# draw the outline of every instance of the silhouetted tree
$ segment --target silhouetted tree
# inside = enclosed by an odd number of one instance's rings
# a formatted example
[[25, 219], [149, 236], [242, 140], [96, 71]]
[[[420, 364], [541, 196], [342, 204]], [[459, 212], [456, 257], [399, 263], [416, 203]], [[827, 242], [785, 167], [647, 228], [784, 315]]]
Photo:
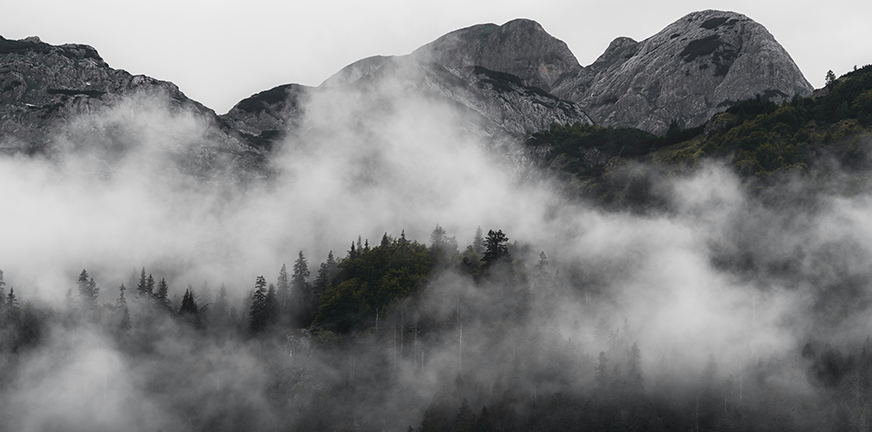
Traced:
[[291, 296], [291, 286], [289, 276], [287, 270], [286, 265], [282, 264], [277, 282], [277, 291], [279, 307], [282, 311], [287, 311], [289, 307]]
[[312, 288], [309, 282], [310, 272], [308, 268], [308, 262], [301, 250], [294, 264], [293, 273], [291, 277], [291, 287], [293, 295], [292, 302], [293, 306], [291, 315], [294, 323], [300, 327], [308, 325], [311, 321], [312, 314], [314, 309], [314, 301], [312, 292]]
[[148, 290], [148, 279], [146, 275], [144, 267], [143, 266], [141, 274], [137, 288], [137, 296], [142, 297], [148, 295], [150, 298], [150, 293]]
[[187, 289], [183, 297], [178, 314], [181, 319], [197, 328], [200, 328], [202, 324], [199, 314], [199, 309], [195, 300], [193, 292], [191, 289]]
[[320, 303], [320, 297], [326, 290], [331, 281], [338, 271], [338, 266], [333, 256], [332, 250], [328, 253], [327, 260], [320, 265], [316, 278], [313, 285], [313, 300], [316, 310]]
[[508, 239], [506, 235], [500, 230], [497, 231], [489, 230], [487, 237], [484, 244], [485, 250], [482, 259], [488, 266], [500, 261], [509, 261], [511, 258], [507, 245]]
[[80, 274], [77, 282], [80, 302], [84, 310], [92, 310], [97, 307], [99, 290], [93, 278], [89, 276], [86, 270], [83, 269], [82, 273]]
[[249, 328], [252, 333], [258, 333], [264, 330], [267, 324], [266, 318], [266, 306], [267, 284], [265, 278], [262, 276], [257, 276], [255, 287], [253, 294], [249, 314]]
[[130, 315], [125, 295], [125, 291], [127, 290], [123, 282], [119, 288], [119, 296], [116, 302], [116, 308], [118, 315], [118, 327], [121, 329], [126, 329], [130, 328], [131, 324], [130, 319]]
[[158, 285], [158, 290], [154, 294], [154, 298], [156, 303], [159, 307], [169, 311], [172, 309], [170, 300], [168, 294], [169, 289], [165, 278], [161, 278], [161, 279]]

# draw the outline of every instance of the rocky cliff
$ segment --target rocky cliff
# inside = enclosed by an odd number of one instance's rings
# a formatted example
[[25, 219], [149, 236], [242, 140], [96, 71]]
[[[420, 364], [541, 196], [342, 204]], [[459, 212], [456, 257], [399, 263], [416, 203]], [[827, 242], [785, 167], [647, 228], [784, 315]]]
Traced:
[[617, 38], [596, 62], [557, 83], [553, 91], [555, 95], [577, 102], [601, 125], [634, 127], [654, 133], [664, 133], [672, 121], [685, 128], [698, 126], [739, 100], [751, 98], [758, 94], [767, 99], [779, 102], [795, 95], [809, 96], [813, 89], [786, 51], [763, 26], [738, 13], [707, 10], [689, 14], [668, 26], [662, 31], [639, 43], [627, 38]]
[[[52, 46], [32, 37], [22, 40], [10, 40], [0, 37], [0, 148], [6, 153], [57, 154], [70, 146], [81, 152], [88, 152], [103, 164], [110, 166], [147, 139], [156, 139], [163, 133], [171, 134], [181, 144], [167, 149], [166, 160], [175, 162], [177, 166], [168, 168], [208, 177], [227, 175], [261, 175], [266, 169], [265, 159], [210, 109], [188, 98], [172, 83], [111, 68], [91, 46], [74, 44]], [[170, 130], [174, 125], [149, 120], [144, 103], [163, 107], [167, 113], [158, 115], [195, 126]], [[125, 114], [124, 109], [142, 110]]]

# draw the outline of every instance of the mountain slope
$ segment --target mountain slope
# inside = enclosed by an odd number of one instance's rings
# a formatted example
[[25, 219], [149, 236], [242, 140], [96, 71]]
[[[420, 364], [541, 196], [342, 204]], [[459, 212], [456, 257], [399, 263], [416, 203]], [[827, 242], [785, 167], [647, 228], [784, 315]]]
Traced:
[[[91, 46], [74, 44], [54, 46], [42, 42], [36, 37], [15, 41], [0, 37], [0, 147], [5, 153], [54, 154], [70, 146], [81, 152], [89, 152], [104, 164], [111, 166], [147, 139], [155, 139], [163, 133], [172, 134], [181, 144], [168, 148], [166, 157], [175, 164], [175, 169], [199, 176], [258, 176], [268, 171], [263, 155], [251, 148], [232, 127], [219, 118], [213, 111], [187, 97], [172, 83], [111, 68]], [[173, 122], [194, 124], [183, 132], [173, 129]], [[146, 114], [165, 110], [163, 121], [150, 119]]]
[[673, 120], [681, 127], [693, 127], [703, 124], [713, 115], [724, 110], [736, 102], [759, 94], [770, 100], [777, 102], [789, 99], [795, 95], [806, 96], [811, 94], [812, 88], [786, 51], [763, 26], [739, 13], [708, 10], [689, 14], [668, 26], [662, 31], [638, 44], [627, 38], [617, 38], [595, 63], [560, 82], [553, 91], [555, 95], [578, 102], [601, 126], [629, 126], [660, 134], [664, 133]]

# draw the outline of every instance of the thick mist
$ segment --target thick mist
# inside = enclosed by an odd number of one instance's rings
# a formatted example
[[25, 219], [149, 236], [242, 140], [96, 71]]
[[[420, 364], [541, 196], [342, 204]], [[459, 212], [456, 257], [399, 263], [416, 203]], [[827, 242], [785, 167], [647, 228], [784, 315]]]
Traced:
[[[451, 105], [407, 87], [408, 77], [387, 77], [371, 84], [316, 92], [306, 104], [300, 128], [272, 155], [276, 177], [241, 185], [221, 178], [202, 181], [186, 173], [178, 158], [209, 146], [208, 123], [153, 96], [130, 96], [116, 106], [73, 119], [56, 132], [56, 153], [42, 158], [0, 157], [0, 268], [21, 301], [58, 306], [84, 267], [100, 285], [99, 303], [114, 303], [120, 286], [142, 269], [168, 280], [172, 295], [205, 283], [213, 293], [224, 283], [244, 322], [244, 303], [259, 274], [274, 282], [280, 267], [304, 252], [314, 270], [331, 249], [339, 259], [359, 236], [375, 247], [384, 233], [425, 243], [437, 223], [458, 240], [462, 252], [478, 227], [506, 232], [516, 267], [528, 275], [526, 281], [476, 283], [470, 278], [449, 270], [432, 275], [413, 311], [400, 305], [381, 325], [454, 322], [461, 331], [418, 333], [401, 348], [373, 330], [344, 345], [315, 340], [304, 330], [266, 346], [231, 340], [196, 341], [190, 330], [154, 318], [147, 346], [130, 358], [110, 336], [87, 326], [52, 326], [43, 345], [19, 359], [3, 360], [19, 372], [3, 384], [2, 400], [17, 430], [68, 430], [71, 423], [85, 430], [188, 430], [192, 424], [208, 426], [229, 405], [247, 404], [253, 410], [251, 419], [224, 419], [226, 429], [243, 420], [257, 429], [280, 429], [312, 408], [304, 401], [319, 393], [356, 423], [398, 431], [420, 423], [421, 409], [463, 373], [484, 388], [468, 394], [488, 394], [508, 379], [541, 395], [559, 388], [557, 381], [537, 378], [546, 372], [580, 387], [592, 385], [598, 352], [619, 353], [609, 335], [639, 347], [647, 391], [654, 393], [660, 380], [679, 382], [702, 375], [711, 356], [718, 357], [718, 376], [740, 376], [747, 365], [769, 358], [797, 358], [806, 341], [834, 341], [845, 347], [857, 346], [872, 331], [869, 320], [872, 200], [868, 194], [833, 196], [818, 194], [801, 178], [756, 194], [726, 166], [713, 161], [684, 174], [659, 178], [657, 186], [668, 199], [667, 210], [647, 213], [602, 210], [594, 204], [563, 198], [549, 181], [520, 181], [519, 148], [490, 148], [487, 140], [469, 133], [468, 119]], [[796, 364], [767, 378], [785, 391], [814, 395], [815, 387]], [[344, 382], [388, 382], [389, 391], [335, 400], [328, 395]], [[519, 323], [507, 318], [519, 306], [505, 286], [524, 286], [529, 314]], [[368, 365], [394, 361], [393, 377], [368, 376]], [[779, 195], [806, 197], [801, 205], [766, 198]], [[283, 375], [286, 387], [269, 385], [272, 375]], [[201, 403], [201, 410], [187, 415], [178, 408]], [[541, 250], [547, 255], [548, 267], [535, 268]], [[278, 393], [286, 406], [269, 400]]]

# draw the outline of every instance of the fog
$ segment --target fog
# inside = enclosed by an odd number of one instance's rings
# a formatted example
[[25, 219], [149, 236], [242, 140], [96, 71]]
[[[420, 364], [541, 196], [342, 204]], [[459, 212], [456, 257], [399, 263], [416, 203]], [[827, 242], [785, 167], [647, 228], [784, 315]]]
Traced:
[[[358, 235], [375, 247], [384, 233], [425, 243], [437, 223], [458, 240], [462, 252], [479, 227], [506, 232], [516, 264], [532, 275], [540, 251], [546, 252], [550, 267], [530, 279], [530, 314], [522, 323], [505, 318], [516, 304], [498, 277], [480, 284], [449, 269], [432, 276], [415, 306], [401, 319], [394, 310], [382, 326], [415, 317], [433, 322], [457, 322], [461, 331], [424, 333], [401, 353], [386, 335], [367, 330], [341, 345], [317, 342], [303, 330], [261, 345], [232, 339], [199, 340], [185, 327], [148, 316], [131, 300], [133, 322], [147, 322], [154, 333], [133, 335], [136, 357], [109, 334], [85, 324], [68, 326], [55, 319], [41, 346], [18, 357], [4, 353], [4, 364], [17, 371], [2, 386], [4, 412], [15, 430], [185, 430], [208, 427], [282, 429], [313, 408], [304, 401], [318, 393], [362, 429], [402, 430], [420, 423], [423, 408], [460, 374], [486, 390], [467, 390], [476, 411], [493, 388], [508, 380], [541, 393], [560, 391], [556, 381], [537, 378], [545, 369], [580, 387], [592, 386], [597, 352], [618, 353], [596, 330], [599, 323], [640, 348], [647, 391], [656, 392], [658, 379], [681, 382], [701, 376], [710, 356], [717, 356], [719, 377], [741, 376], [743, 368], [762, 359], [796, 358], [807, 341], [831, 341], [845, 348], [858, 346], [870, 331], [869, 292], [872, 201], [867, 193], [831, 197], [800, 177], [755, 194], [724, 162], [712, 161], [685, 173], [655, 178], [668, 206], [662, 211], [605, 210], [594, 203], [563, 197], [546, 172], [524, 182], [517, 174], [520, 148], [495, 147], [469, 131], [468, 120], [452, 106], [405, 87], [409, 80], [386, 77], [369, 86], [316, 92], [306, 104], [302, 126], [271, 156], [276, 176], [242, 185], [219, 176], [206, 181], [185, 173], [184, 157], [209, 148], [208, 124], [192, 114], [172, 110], [160, 96], [132, 95], [113, 107], [76, 117], [56, 130], [55, 152], [43, 157], [0, 157], [0, 269], [20, 300], [59, 309], [83, 268], [100, 284], [100, 303], [114, 303], [120, 286], [142, 269], [168, 280], [172, 296], [205, 283], [214, 294], [223, 283], [240, 314], [258, 274], [270, 281], [303, 250], [314, 270], [330, 250], [340, 259]], [[818, 391], [796, 362], [767, 379], [786, 391], [812, 395]], [[343, 382], [388, 382], [386, 392], [358, 390], [346, 399], [331, 399], [331, 389]], [[395, 361], [393, 378], [379, 377], [371, 365]], [[230, 405], [250, 408], [250, 418], [221, 417]]]

